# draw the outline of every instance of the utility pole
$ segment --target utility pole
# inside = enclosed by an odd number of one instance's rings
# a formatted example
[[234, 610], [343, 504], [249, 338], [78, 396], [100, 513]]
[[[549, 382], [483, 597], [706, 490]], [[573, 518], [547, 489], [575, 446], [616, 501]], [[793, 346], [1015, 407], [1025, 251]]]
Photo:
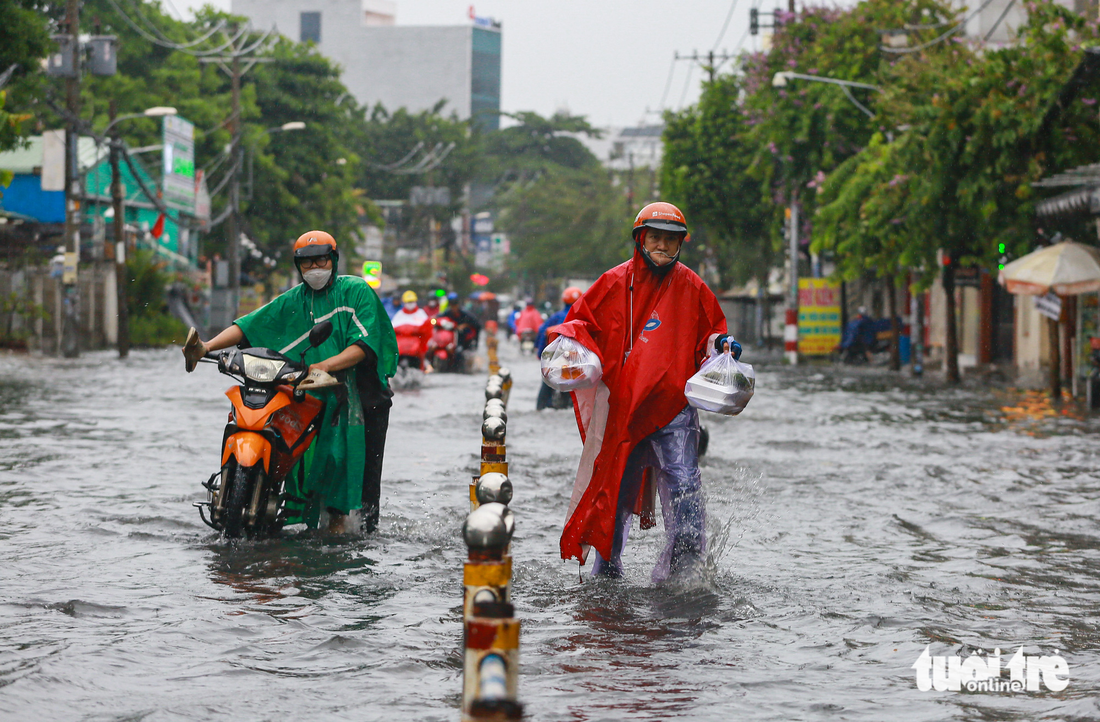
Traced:
[[230, 166], [231, 178], [229, 185], [229, 213], [227, 219], [227, 249], [229, 273], [229, 306], [232, 317], [236, 317], [240, 295], [240, 245], [241, 227], [239, 214], [240, 206], [240, 173], [242, 169], [242, 124], [240, 96], [242, 77], [259, 62], [273, 62], [273, 58], [252, 56], [253, 52], [265, 52], [267, 48], [255, 49], [259, 43], [253, 42], [246, 33], [236, 40], [225, 56], [198, 59], [202, 63], [213, 62], [231, 79], [231, 119], [227, 127], [232, 133]]
[[237, 312], [240, 296], [240, 226], [239, 222], [240, 182], [241, 139], [242, 131], [240, 100], [240, 87], [241, 75], [239, 55], [233, 54], [231, 62], [231, 106], [232, 120], [230, 125], [232, 157], [230, 161], [233, 175], [229, 188], [229, 196], [230, 212], [227, 220], [229, 277], [231, 301], [234, 317]]
[[80, 198], [78, 142], [79, 130], [77, 125], [80, 111], [80, 75], [79, 0], [67, 0], [66, 21], [70, 38], [72, 69], [71, 75], [66, 80], [66, 105], [70, 116], [66, 125], [65, 182], [65, 271], [62, 279], [63, 289], [61, 334], [59, 349], [63, 357], [72, 358], [79, 356], [80, 347], [79, 334], [80, 330], [79, 317], [80, 298], [77, 277], [80, 248]]
[[[112, 174], [111, 190], [114, 216], [113, 220], [115, 247], [117, 315], [117, 345], [119, 358], [127, 358], [130, 346], [130, 340], [128, 310], [128, 285], [129, 281], [126, 260], [128, 250], [125, 235], [125, 210], [120, 168], [120, 155], [122, 151], [121, 139], [116, 128], [109, 139], [110, 159]], [[109, 120], [113, 124], [117, 116], [116, 101], [112, 99], [109, 106]]]
[[798, 365], [798, 312], [799, 304], [798, 269], [799, 239], [798, 235], [799, 221], [799, 207], [797, 195], [792, 195], [789, 211], [789, 252], [790, 260], [788, 306], [786, 310], [786, 321], [784, 335], [786, 357], [791, 365]]
[[717, 71], [716, 60], [720, 61], [723, 63], [736, 58], [737, 56], [726, 53], [716, 54], [713, 50], [701, 56], [696, 50], [690, 55], [680, 55], [677, 51], [674, 55], [674, 60], [688, 60], [702, 64], [707, 72], [711, 83], [715, 81]]

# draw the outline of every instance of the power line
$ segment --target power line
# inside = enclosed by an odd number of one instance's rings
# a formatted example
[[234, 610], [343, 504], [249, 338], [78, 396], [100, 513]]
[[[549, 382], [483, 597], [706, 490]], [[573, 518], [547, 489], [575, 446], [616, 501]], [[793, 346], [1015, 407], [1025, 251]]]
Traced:
[[1001, 23], [1006, 17], [1008, 13], [1015, 4], [1016, 0], [1010, 0], [1006, 5], [1003, 11], [984, 38], [984, 42], [988, 42]]
[[660, 110], [663, 114], [664, 109], [665, 110], [668, 93], [670, 89], [676, 65], [677, 57], [675, 53], [670, 66], [668, 76], [666, 80], [666, 84], [662, 96], [660, 104]]
[[[121, 8], [115, 0], [108, 1], [124, 21], [128, 25], [143, 38], [156, 45], [188, 54], [197, 57], [212, 55], [231, 47], [234, 43], [250, 30], [250, 26], [244, 25], [234, 37], [226, 40], [223, 44], [215, 48], [195, 51], [189, 49], [208, 40], [212, 35], [225, 27], [226, 21], [220, 21], [204, 35], [198, 39], [187, 43], [177, 43], [160, 38], [141, 27]], [[163, 36], [143, 15], [137, 13], [142, 20], [156, 31], [156, 33]]]
[[891, 48], [884, 46], [880, 46], [880, 50], [890, 53], [899, 54], [906, 54], [918, 52], [939, 43], [955, 34], [989, 5], [994, 0], [984, 0], [984, 2], [974, 11], [957, 24], [939, 36], [927, 42], [920, 45], [908, 48]]
[[683, 106], [690, 83], [695, 64], [694, 63], [690, 65], [681, 96], [677, 109], [679, 111]]
[[712, 51], [717, 49], [725, 35], [726, 32], [739, 0], [733, 0], [730, 7], [719, 35], [712, 49]]

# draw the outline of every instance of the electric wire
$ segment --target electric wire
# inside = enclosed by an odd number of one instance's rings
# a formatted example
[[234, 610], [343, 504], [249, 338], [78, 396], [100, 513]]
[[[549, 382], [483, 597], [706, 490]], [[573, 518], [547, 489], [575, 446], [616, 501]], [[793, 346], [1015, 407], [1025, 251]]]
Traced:
[[[226, 21], [221, 20], [203, 36], [196, 40], [186, 43], [177, 43], [159, 38], [141, 27], [121, 8], [115, 0], [109, 0], [110, 4], [127, 24], [142, 37], [148, 41], [160, 46], [194, 55], [209, 54], [221, 51], [230, 46], [231, 41], [215, 49], [197, 52], [187, 52], [191, 48], [208, 40], [214, 33], [225, 27]], [[239, 38], [246, 30], [247, 26], [235, 37]], [[146, 19], [138, 13], [140, 17], [148, 23]]]
[[424, 142], [420, 141], [402, 158], [394, 163], [386, 164], [370, 163], [371, 166], [377, 169], [389, 171], [396, 170], [406, 163], [418, 152], [423, 148]]
[[907, 48], [891, 48], [884, 46], [880, 46], [880, 51], [896, 54], [906, 54], [918, 52], [941, 42], [958, 33], [969, 21], [975, 17], [989, 5], [994, 0], [984, 0], [984, 2], [975, 10], [951, 28], [935, 38], [920, 45]]
[[712, 49], [712, 52], [717, 49], [724, 37], [736, 8], [739, 0], [732, 0], [732, 2], [718, 37]]
[[671, 86], [677, 59], [675, 52], [670, 67], [664, 90], [661, 99], [660, 106], [660, 111], [663, 113], [666, 107], [667, 96]]
[[691, 63], [688, 68], [688, 72], [677, 109], [678, 112], [683, 107], [689, 87], [690, 87], [692, 75], [695, 67], [695, 63]]
[[[166, 42], [175, 43], [169, 38], [151, 21], [142, 12], [140, 8], [140, 0], [131, 0], [131, 8], [136, 17], [152, 32]], [[209, 37], [214, 33], [212, 31], [198, 41], [196, 43]], [[224, 25], [224, 20], [218, 24]]]
[[[452, 142], [446, 146], [430, 165], [426, 166], [415, 172], [426, 173], [440, 166], [452, 150], [456, 147], [456, 143]], [[395, 174], [411, 174], [415, 171], [407, 170], [394, 171]]]
[[1015, 4], [1016, 0], [1009, 0], [1004, 9], [988, 32], [984, 37], [984, 42], [988, 42], [1001, 23]]

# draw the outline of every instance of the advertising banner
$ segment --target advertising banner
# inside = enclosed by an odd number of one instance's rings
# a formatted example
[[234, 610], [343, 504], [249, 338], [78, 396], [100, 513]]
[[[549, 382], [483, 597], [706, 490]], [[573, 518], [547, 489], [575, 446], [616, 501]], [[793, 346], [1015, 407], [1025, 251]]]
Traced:
[[164, 116], [163, 123], [163, 195], [165, 203], [171, 207], [192, 215], [195, 209], [196, 184], [194, 158], [194, 125], [179, 116]]
[[811, 278], [799, 280], [798, 339], [798, 353], [805, 355], [828, 355], [841, 340], [840, 317], [840, 287], [827, 279]]
[[363, 265], [362, 274], [368, 285], [372, 288], [377, 289], [381, 286], [382, 264], [380, 261], [365, 261]]

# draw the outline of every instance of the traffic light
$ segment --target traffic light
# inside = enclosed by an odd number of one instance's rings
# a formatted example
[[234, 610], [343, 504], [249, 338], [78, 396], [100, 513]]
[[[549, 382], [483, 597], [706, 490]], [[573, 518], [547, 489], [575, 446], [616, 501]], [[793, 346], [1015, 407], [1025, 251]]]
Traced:
[[751, 35], [756, 36], [759, 32], [759, 10], [755, 8], [750, 8], [749, 15], [749, 31]]

